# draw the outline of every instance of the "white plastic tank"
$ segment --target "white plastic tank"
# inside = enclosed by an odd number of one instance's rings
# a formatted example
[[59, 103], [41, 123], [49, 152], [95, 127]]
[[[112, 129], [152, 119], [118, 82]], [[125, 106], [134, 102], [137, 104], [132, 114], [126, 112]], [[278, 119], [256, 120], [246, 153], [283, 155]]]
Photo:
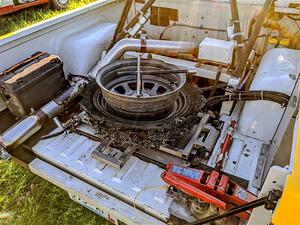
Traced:
[[86, 75], [95, 65], [101, 57], [102, 53], [110, 44], [115, 30], [116, 24], [112, 23], [100, 23], [89, 28], [79, 32], [74, 33], [69, 36], [65, 38], [59, 49], [59, 56], [62, 57], [64, 64], [64, 70], [66, 74], [71, 73], [77, 75]]
[[[276, 48], [268, 51], [263, 57], [253, 81], [250, 87], [250, 90], [262, 90], [275, 91], [291, 95], [296, 83], [296, 79], [299, 75], [300, 69], [300, 51], [283, 48]], [[242, 111], [238, 125], [238, 131], [242, 134], [268, 142], [272, 140], [284, 112], [285, 108], [274, 102], [263, 100], [259, 100], [257, 101], [250, 101], [246, 102]]]

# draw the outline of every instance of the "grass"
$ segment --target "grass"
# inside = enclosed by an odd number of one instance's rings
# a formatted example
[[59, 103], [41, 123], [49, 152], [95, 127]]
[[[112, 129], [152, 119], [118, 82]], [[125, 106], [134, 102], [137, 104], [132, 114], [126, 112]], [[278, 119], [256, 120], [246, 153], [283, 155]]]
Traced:
[[[4, 161], [0, 160], [0, 225], [87, 225], [97, 225], [110, 224], [108, 222], [77, 203], [70, 200], [67, 193], [59, 188], [10, 161]], [[95, 0], [71, 0], [69, 7], [63, 11], [52, 10], [44, 6], [30, 8], [13, 14], [0, 17], [0, 39], [13, 34], [13, 32], [62, 13], [66, 11], [74, 9], [92, 2]]]
[[34, 24], [43, 20], [48, 19], [52, 17], [62, 13], [85, 5], [95, 1], [96, 0], [70, 0], [70, 3], [67, 9], [62, 11], [56, 10], [52, 10], [47, 6], [39, 6], [30, 8], [11, 14], [6, 15], [0, 17], [0, 39], [7, 36], [14, 34], [12, 33], [18, 30]]
[[0, 225], [72, 225], [98, 225], [109, 224], [108, 222], [77, 203], [71, 200], [66, 192], [55, 186], [43, 179], [33, 174], [11, 161], [4, 161], [0, 160]]

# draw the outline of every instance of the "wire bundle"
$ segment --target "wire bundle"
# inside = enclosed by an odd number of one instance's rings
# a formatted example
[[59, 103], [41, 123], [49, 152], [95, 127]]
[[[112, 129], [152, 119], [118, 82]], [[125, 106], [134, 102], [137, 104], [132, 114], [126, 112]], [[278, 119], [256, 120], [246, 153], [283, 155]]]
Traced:
[[205, 107], [207, 107], [224, 102], [225, 101], [246, 101], [265, 100], [272, 101], [277, 103], [284, 107], [288, 105], [289, 100], [289, 96], [283, 93], [272, 91], [256, 90], [254, 91], [231, 91], [231, 93], [226, 95], [216, 96], [209, 98], [205, 105]]

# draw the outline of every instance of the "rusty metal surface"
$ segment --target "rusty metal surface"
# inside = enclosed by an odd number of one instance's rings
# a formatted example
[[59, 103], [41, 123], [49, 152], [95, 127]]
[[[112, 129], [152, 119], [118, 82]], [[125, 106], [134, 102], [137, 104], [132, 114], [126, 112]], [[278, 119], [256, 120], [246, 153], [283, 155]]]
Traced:
[[153, 25], [166, 27], [170, 25], [170, 21], [178, 21], [178, 9], [174, 9], [165, 7], [159, 7], [153, 6], [152, 5], [151, 10], [150, 24]]
[[102, 98], [96, 83], [94, 86], [89, 86], [83, 96], [84, 97], [81, 103], [83, 110], [87, 112], [85, 121], [87, 121], [96, 129], [98, 134], [105, 140], [114, 140], [115, 146], [122, 146], [126, 148], [126, 143], [135, 143], [146, 148], [155, 149], [159, 149], [159, 146], [165, 143], [169, 143], [174, 147], [181, 144], [180, 141], [186, 137], [191, 132], [191, 128], [199, 121], [198, 113], [201, 109], [204, 102], [204, 98], [198, 88], [190, 84], [186, 84], [182, 91], [183, 93], [178, 96], [177, 109], [169, 115], [162, 119], [153, 117], [151, 120], [145, 121], [136, 120], [129, 117], [125, 118], [113, 113], [105, 106], [105, 102]]
[[106, 164], [118, 169], [121, 169], [122, 167], [133, 153], [136, 151], [137, 147], [137, 145], [128, 146], [123, 152], [118, 154], [117, 151], [115, 155], [107, 154], [107, 150], [108, 150], [113, 147], [110, 146], [110, 145], [112, 141], [108, 141], [106, 144], [106, 141], [103, 141], [97, 148], [96, 150], [92, 152], [91, 156], [98, 161]]
[[[114, 111], [127, 117], [138, 118], [142, 118], [142, 120], [147, 120], [151, 118], [160, 116], [165, 117], [165, 115], [172, 111], [180, 90], [186, 82], [186, 78], [185, 74], [170, 73], [168, 74], [158, 74], [154, 73], [150, 75], [142, 75], [142, 89], [141, 96], [137, 95], [138, 84], [137, 83], [137, 76], [134, 74], [137, 67], [137, 59], [131, 59], [129, 60], [123, 60], [115, 61], [102, 68], [97, 75], [99, 78], [100, 87], [104, 98], [110, 108]], [[157, 60], [141, 60], [141, 71], [154, 70], [165, 70], [178, 69], [174, 66]], [[133, 71], [133, 73], [125, 76], [118, 74], [123, 71]]]

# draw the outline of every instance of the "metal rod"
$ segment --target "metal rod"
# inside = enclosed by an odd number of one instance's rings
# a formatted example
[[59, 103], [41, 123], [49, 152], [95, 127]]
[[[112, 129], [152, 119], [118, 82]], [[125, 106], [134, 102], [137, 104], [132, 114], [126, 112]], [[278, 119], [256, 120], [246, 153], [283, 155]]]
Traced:
[[150, 0], [148, 1], [147, 1], [143, 7], [138, 12], [135, 16], [128, 24], [122, 32], [117, 35], [117, 40], [121, 40], [122, 39], [127, 35], [127, 31], [131, 28], [136, 24], [137, 24], [141, 15], [142, 12], [144, 15], [153, 4], [156, 1], [154, 0]]
[[81, 135], [90, 139], [94, 141], [100, 142], [104, 142], [102, 141], [104, 140], [94, 135], [79, 129], [75, 128], [76, 127], [71, 127], [70, 130], [70, 132], [75, 133], [79, 135]]
[[112, 42], [107, 51], [111, 49], [115, 43], [119, 41], [119, 39], [117, 39], [118, 34], [123, 30], [126, 19], [128, 16], [129, 11], [132, 4], [133, 0], [127, 0], [123, 9], [122, 14], [119, 20], [116, 28], [115, 31]]
[[239, 62], [242, 56], [243, 50], [244, 45], [243, 44], [244, 38], [241, 32], [241, 26], [240, 22], [238, 9], [236, 0], [230, 0], [230, 4], [232, 20], [233, 25], [234, 29], [234, 40], [236, 41], [237, 45], [237, 50], [236, 48], [237, 53], [237, 57], [236, 57], [238, 61]]
[[188, 225], [200, 225], [204, 224], [217, 220], [233, 215], [250, 210], [251, 209], [264, 205], [268, 200], [269, 197], [267, 196], [253, 201], [245, 204], [241, 206], [238, 206], [228, 210], [223, 213], [209, 216], [205, 218], [201, 219], [191, 223], [188, 223]]
[[[179, 70], [154, 70], [144, 71], [140, 71], [140, 74], [144, 75], [161, 74], [169, 74], [174, 73], [172, 74], [179, 73], [187, 73], [190, 71], [186, 70], [181, 70], [177, 69]], [[136, 74], [139, 72], [137, 71], [120, 71], [122, 72], [118, 72], [118, 74], [119, 76], [124, 75], [129, 75]]]
[[47, 135], [42, 136], [41, 139], [42, 140], [46, 140], [56, 137], [65, 133], [65, 130], [61, 130], [61, 131]]
[[219, 79], [222, 72], [222, 66], [221, 64], [218, 68], [216, 75], [214, 86], [211, 92], [209, 97], [213, 97], [215, 95], [217, 88], [217, 87], [219, 83]]
[[63, 124], [61, 122], [58, 118], [58, 117], [55, 116], [53, 119], [54, 122], [61, 131], [64, 131], [65, 129], [63, 126]]
[[136, 88], [137, 94], [136, 92], [137, 97], [141, 97], [143, 95], [142, 86], [142, 81], [141, 66], [141, 54], [138, 54], [137, 61], [137, 90]]
[[234, 75], [237, 76], [242, 76], [245, 70], [245, 67], [248, 60], [250, 54], [254, 46], [259, 35], [264, 22], [272, 5], [274, 0], [266, 0], [264, 5], [256, 20], [256, 22], [253, 28], [253, 30], [250, 37], [249, 38], [248, 42], [247, 42], [242, 54], [239, 62], [234, 72]]

